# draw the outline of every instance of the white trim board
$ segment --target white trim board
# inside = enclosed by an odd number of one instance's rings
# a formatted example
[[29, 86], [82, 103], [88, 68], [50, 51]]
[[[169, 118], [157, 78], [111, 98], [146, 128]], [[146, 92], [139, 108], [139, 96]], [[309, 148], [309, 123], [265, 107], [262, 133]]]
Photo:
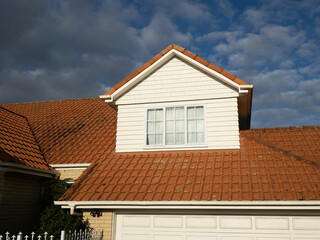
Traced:
[[79, 164], [51, 164], [49, 165], [57, 170], [83, 170], [87, 169], [88, 165], [89, 167], [91, 163], [83, 163]]

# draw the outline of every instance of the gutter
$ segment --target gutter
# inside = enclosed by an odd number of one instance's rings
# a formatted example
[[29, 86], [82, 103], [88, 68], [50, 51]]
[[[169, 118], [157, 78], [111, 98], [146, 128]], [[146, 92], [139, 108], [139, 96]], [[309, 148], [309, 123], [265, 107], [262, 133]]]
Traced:
[[189, 209], [204, 210], [273, 210], [320, 210], [320, 203], [319, 199], [314, 201], [54, 201], [54, 205], [59, 205], [65, 209], [70, 209], [71, 214], [73, 214], [75, 210], [79, 209], [166, 209], [166, 210], [170, 209], [174, 210], [181, 209], [185, 210]]
[[53, 177], [58, 178], [60, 175], [60, 173], [55, 171], [49, 170], [40, 169], [33, 167], [23, 165], [14, 163], [6, 162], [1, 162], [0, 160], [0, 171], [9, 172], [16, 172], [21, 173], [38, 176], [43, 177], [51, 178]]

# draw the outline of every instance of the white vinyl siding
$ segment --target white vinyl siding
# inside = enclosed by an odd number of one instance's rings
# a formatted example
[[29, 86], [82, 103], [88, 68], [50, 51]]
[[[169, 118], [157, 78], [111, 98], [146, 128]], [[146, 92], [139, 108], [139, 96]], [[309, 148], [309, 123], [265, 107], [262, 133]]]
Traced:
[[[199, 101], [187, 101], [182, 103], [186, 105], [205, 105], [206, 129], [206, 146], [200, 146], [195, 149], [237, 149], [240, 147], [239, 138], [239, 131], [237, 109], [237, 98], [228, 98], [226, 99], [215, 99]], [[135, 104], [133, 105], [119, 105], [118, 108], [117, 135], [116, 152], [144, 151], [153, 150], [145, 147], [145, 131], [146, 133], [145, 124], [145, 109], [152, 108], [156, 108], [156, 104]], [[162, 107], [170, 107], [174, 105], [174, 103], [162, 103], [158, 105]], [[167, 148], [159, 149], [160, 150], [164, 150]], [[176, 149], [183, 149], [181, 148], [173, 148]]]
[[117, 100], [116, 99], [116, 104], [156, 103], [160, 102], [169, 101], [173, 102], [178, 101], [183, 101], [205, 99], [238, 97], [238, 91], [209, 76], [190, 65], [177, 58], [173, 58], [157, 70], [131, 89]]
[[226, 215], [222, 216], [212, 215], [177, 215], [173, 214], [169, 215], [145, 214], [117, 214], [115, 240], [135, 240], [139, 239], [150, 240], [219, 240], [290, 240], [314, 239], [312, 240], [320, 239], [320, 216], [262, 216]]

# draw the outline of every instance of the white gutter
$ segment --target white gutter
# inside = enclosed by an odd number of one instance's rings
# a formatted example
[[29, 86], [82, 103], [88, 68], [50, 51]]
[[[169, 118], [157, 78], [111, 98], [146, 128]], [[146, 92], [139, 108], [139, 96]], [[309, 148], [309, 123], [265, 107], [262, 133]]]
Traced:
[[0, 162], [0, 171], [9, 172], [16, 172], [33, 175], [44, 177], [56, 177], [60, 176], [60, 173], [55, 171], [49, 170], [40, 169], [33, 167], [23, 165], [14, 163], [6, 162]]
[[221, 209], [225, 210], [227, 209], [234, 210], [238, 209], [245, 210], [243, 209], [260, 210], [320, 210], [320, 201], [55, 201], [54, 204], [56, 205], [60, 205], [62, 208], [75, 210], [76, 209], [204, 209]]
[[57, 170], [84, 170], [89, 166], [90, 166], [91, 163], [83, 163], [79, 164], [51, 164], [49, 165]]

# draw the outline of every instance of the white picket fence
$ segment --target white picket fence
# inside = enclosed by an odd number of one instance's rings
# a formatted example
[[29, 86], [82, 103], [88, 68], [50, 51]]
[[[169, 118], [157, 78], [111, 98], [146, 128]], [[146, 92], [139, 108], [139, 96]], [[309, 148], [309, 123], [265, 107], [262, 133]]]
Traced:
[[[94, 230], [83, 230], [85, 231], [79, 230], [65, 232], [67, 231], [63, 230], [62, 229], [60, 236], [60, 240], [102, 240], [103, 238], [103, 231], [92, 229]], [[27, 235], [20, 232], [19, 233], [15, 235], [13, 233], [13, 235], [8, 232], [7, 231], [4, 235], [0, 235], [0, 240], [51, 240], [58, 239], [53, 236], [54, 235], [49, 235], [46, 231], [45, 233], [41, 235], [36, 235], [33, 231], [31, 234]]]

